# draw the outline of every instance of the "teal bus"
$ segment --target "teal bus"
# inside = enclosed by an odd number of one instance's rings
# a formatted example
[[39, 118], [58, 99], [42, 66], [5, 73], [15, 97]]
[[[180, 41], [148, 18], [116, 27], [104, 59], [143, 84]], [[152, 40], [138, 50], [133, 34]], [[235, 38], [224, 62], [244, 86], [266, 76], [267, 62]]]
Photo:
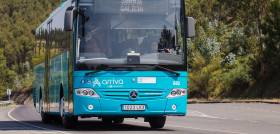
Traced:
[[193, 17], [186, 17], [184, 0], [68, 0], [60, 5], [36, 30], [34, 50], [34, 69], [33, 94], [34, 106], [41, 116], [43, 123], [49, 123], [54, 119], [59, 119], [65, 128], [73, 128], [77, 126], [78, 118], [98, 117], [105, 123], [122, 123], [125, 118], [144, 118], [144, 121], [149, 123], [152, 128], [163, 128], [166, 121], [166, 116], [186, 116], [187, 106], [187, 48], [186, 39], [195, 36], [195, 23]]

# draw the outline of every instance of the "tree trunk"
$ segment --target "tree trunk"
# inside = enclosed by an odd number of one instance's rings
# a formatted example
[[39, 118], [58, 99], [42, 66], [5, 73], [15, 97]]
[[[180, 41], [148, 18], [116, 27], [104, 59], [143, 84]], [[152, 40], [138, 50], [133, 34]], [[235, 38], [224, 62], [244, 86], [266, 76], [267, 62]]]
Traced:
[[265, 69], [264, 65], [264, 61], [263, 46], [263, 42], [262, 35], [263, 37], [262, 30], [260, 27], [261, 22], [262, 18], [262, 15], [259, 9], [258, 21], [260, 23], [258, 24], [259, 32], [259, 37], [260, 41], [259, 39], [260, 51], [260, 61], [261, 67], [260, 65], [261, 69], [260, 74], [260, 78], [261, 80], [264, 76]]

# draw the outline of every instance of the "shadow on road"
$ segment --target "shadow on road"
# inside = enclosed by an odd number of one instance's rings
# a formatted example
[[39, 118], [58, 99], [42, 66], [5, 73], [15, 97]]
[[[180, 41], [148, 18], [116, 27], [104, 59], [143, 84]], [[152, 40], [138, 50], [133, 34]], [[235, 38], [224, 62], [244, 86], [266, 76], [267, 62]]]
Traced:
[[[44, 130], [39, 128], [39, 127], [56, 131], [103, 131], [150, 131], [163, 131], [168, 132], [173, 131], [175, 130], [165, 129], [153, 129], [147, 126], [143, 126], [132, 124], [127, 124], [131, 122], [124, 122], [124, 124], [113, 124], [115, 123], [109, 124], [105, 124], [100, 121], [79, 121], [77, 128], [71, 129], [67, 129], [63, 128], [62, 124], [55, 122], [54, 122], [50, 124], [43, 124], [39, 121], [25, 121], [23, 122], [31, 125], [28, 125], [13, 121], [0, 121], [0, 130], [3, 131], [22, 130]], [[30, 126], [33, 125], [35, 126]], [[36, 126], [38, 127], [33, 127]]]

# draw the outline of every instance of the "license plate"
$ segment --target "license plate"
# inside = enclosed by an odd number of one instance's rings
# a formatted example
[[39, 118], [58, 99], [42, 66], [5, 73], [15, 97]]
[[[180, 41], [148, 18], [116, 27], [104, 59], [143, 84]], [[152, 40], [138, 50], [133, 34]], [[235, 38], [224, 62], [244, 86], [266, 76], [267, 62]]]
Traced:
[[145, 111], [145, 107], [146, 109], [145, 105], [122, 105], [122, 110], [125, 111]]

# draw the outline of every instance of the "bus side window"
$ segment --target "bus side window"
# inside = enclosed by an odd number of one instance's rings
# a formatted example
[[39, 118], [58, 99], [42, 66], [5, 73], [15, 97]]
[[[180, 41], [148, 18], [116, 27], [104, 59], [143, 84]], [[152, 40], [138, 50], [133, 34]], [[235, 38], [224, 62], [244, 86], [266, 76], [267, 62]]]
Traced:
[[45, 56], [44, 51], [45, 53], [45, 49], [44, 47], [46, 42], [45, 37], [45, 33], [43, 29], [41, 27], [40, 29], [36, 31], [35, 39], [34, 48], [34, 60], [33, 58], [34, 65], [36, 65], [42, 62], [44, 62]]

